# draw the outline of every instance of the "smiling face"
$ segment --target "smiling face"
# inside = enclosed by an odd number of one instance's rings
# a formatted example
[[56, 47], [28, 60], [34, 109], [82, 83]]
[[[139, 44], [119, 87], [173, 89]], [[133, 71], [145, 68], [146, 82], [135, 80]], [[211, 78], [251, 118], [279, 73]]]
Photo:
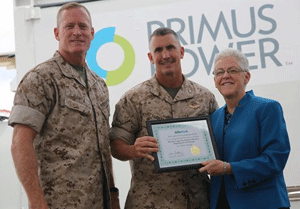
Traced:
[[179, 42], [173, 34], [168, 34], [161, 36], [153, 36], [150, 43], [150, 52], [148, 53], [148, 57], [151, 63], [155, 65], [156, 71], [156, 77], [160, 83], [164, 85], [165, 81], [169, 79], [180, 80], [182, 79], [181, 60], [184, 55], [184, 48], [180, 46]]
[[234, 99], [238, 101], [243, 98], [245, 94], [245, 90], [246, 86], [250, 79], [250, 74], [251, 73], [242, 71], [236, 74], [229, 74], [228, 75], [227, 70], [231, 68], [237, 68], [237, 69], [241, 68], [236, 60], [232, 57], [227, 57], [220, 59], [215, 65], [215, 71], [222, 69], [226, 71], [224, 75], [214, 77], [215, 85], [216, 87], [226, 100], [227, 99]]
[[66, 59], [73, 56], [85, 56], [86, 53], [90, 46], [90, 44], [94, 36], [94, 30], [91, 25], [91, 22], [87, 13], [83, 8], [72, 8], [63, 11], [60, 18], [58, 27], [54, 29], [55, 38], [59, 41], [59, 51], [62, 56]]

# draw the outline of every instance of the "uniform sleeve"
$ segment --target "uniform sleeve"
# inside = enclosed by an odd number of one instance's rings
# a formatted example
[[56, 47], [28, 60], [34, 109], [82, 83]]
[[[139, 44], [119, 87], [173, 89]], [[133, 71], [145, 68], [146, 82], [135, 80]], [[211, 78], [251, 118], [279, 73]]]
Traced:
[[54, 100], [53, 95], [53, 91], [51, 87], [42, 76], [35, 72], [28, 72], [21, 81], [16, 92], [14, 100], [14, 105], [11, 112], [8, 123], [12, 126], [17, 123], [27, 125], [29, 126], [39, 133], [41, 130], [47, 115], [50, 112], [52, 104]]
[[260, 137], [259, 142], [258, 148], [260, 155], [252, 159], [247, 159], [236, 162], [231, 162], [231, 166], [233, 171], [236, 182], [239, 188], [247, 187], [267, 181], [269, 178], [273, 178], [277, 175], [282, 172], [286, 164], [290, 151], [290, 144], [281, 106], [277, 101], [267, 102], [263, 107], [261, 107], [257, 115], [258, 119], [258, 124], [260, 127], [260, 133], [257, 135]]
[[139, 122], [137, 109], [136, 107], [130, 99], [125, 95], [120, 100], [116, 105], [114, 114], [113, 119], [112, 126], [110, 130], [110, 140], [121, 139], [128, 143], [129, 144], [134, 144], [136, 138], [136, 134], [140, 127], [140, 123]]

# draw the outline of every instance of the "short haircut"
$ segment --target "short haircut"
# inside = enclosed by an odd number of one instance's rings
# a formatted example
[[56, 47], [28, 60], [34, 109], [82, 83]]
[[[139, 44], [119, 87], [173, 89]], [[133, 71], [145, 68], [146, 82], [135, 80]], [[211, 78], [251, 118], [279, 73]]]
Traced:
[[221, 59], [231, 57], [235, 59], [240, 67], [241, 67], [243, 71], [248, 72], [249, 70], [249, 63], [247, 57], [240, 51], [236, 49], [228, 48], [230, 49], [226, 49], [218, 53], [215, 58], [214, 65]]
[[87, 13], [89, 18], [89, 21], [92, 27], [92, 22], [90, 13], [86, 7], [81, 4], [80, 4], [76, 2], [69, 2], [71, 3], [64, 4], [59, 10], [57, 14], [57, 26], [58, 28], [61, 20], [62, 13], [63, 11], [75, 8], [80, 8], [84, 9]]
[[159, 28], [154, 31], [151, 35], [149, 39], [149, 43], [151, 43], [152, 37], [157, 36], [163, 36], [169, 34], [175, 35], [174, 36], [178, 41], [180, 45], [180, 43], [178, 37], [178, 36], [175, 31], [172, 30], [172, 29], [165, 27], [161, 27], [163, 28]]

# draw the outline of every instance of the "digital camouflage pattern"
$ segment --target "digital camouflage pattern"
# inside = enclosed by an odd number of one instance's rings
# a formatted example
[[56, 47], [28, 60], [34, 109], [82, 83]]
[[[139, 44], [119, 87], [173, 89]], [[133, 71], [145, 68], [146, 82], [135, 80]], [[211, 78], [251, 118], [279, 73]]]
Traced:
[[[39, 65], [25, 75], [20, 83], [15, 96], [14, 105], [10, 116], [9, 123], [11, 125], [18, 123], [28, 125], [38, 132], [37, 136], [34, 140], [34, 147], [36, 151], [39, 167], [39, 172], [40, 182], [46, 199], [50, 207], [54, 209], [72, 209], [76, 208], [85, 209], [93, 209], [110, 208], [103, 205], [105, 204], [110, 205], [110, 199], [108, 194], [104, 199], [104, 189], [108, 191], [108, 186], [106, 182], [110, 182], [112, 176], [109, 164], [111, 159], [110, 152], [108, 135], [109, 125], [109, 103], [108, 90], [104, 81], [86, 66], [87, 79], [88, 83], [87, 87], [81, 76], [67, 63], [63, 59], [57, 51], [53, 58]], [[108, 203], [103, 203], [105, 198]], [[105, 184], [107, 188], [102, 188]]]
[[[127, 92], [116, 105], [112, 126], [110, 133], [110, 140], [121, 139], [130, 144], [134, 144], [136, 138], [148, 135], [146, 124], [146, 120], [154, 120], [175, 118], [192, 117], [203, 115], [209, 115], [217, 109], [218, 105], [213, 94], [205, 88], [195, 83], [185, 79], [181, 87], [174, 100], [171, 97], [157, 81], [154, 76], [149, 80], [144, 82]], [[209, 209], [209, 181], [206, 175], [200, 174], [197, 169], [193, 170], [162, 173], [156, 174], [153, 162], [146, 158], [130, 159], [132, 178], [131, 185], [126, 202], [125, 208], [130, 209], [139, 209], [143, 208], [152, 209], [192, 209], [196, 208]]]

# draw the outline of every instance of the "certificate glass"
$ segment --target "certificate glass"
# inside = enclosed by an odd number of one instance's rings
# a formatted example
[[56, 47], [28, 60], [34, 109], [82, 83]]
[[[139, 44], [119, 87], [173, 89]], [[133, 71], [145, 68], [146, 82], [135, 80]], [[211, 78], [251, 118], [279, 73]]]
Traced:
[[155, 160], [155, 172], [162, 172], [179, 170], [197, 168], [201, 167], [200, 163], [207, 160], [218, 159], [218, 155], [215, 142], [212, 131], [210, 119], [208, 116], [200, 116], [198, 117], [184, 118], [148, 121], [146, 122], [149, 135], [156, 138], [159, 146], [159, 150], [157, 153], [153, 153]]

